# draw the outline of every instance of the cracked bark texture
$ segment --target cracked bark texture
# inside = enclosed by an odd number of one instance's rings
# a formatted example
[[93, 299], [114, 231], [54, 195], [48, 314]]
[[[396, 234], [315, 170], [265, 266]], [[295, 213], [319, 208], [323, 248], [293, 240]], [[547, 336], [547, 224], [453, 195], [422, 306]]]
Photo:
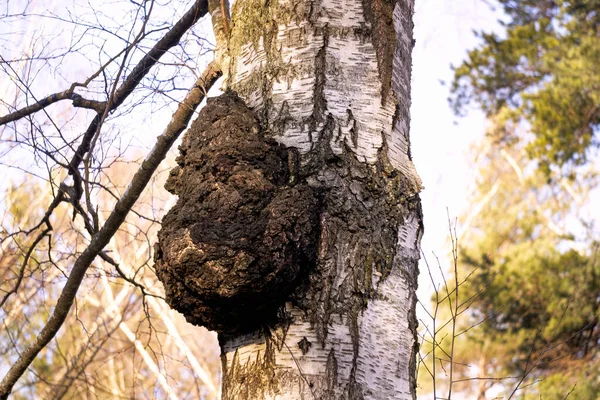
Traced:
[[229, 49], [231, 58], [227, 86], [236, 91], [254, 111], [264, 129], [280, 144], [297, 149], [299, 156], [299, 179], [324, 194], [320, 211], [320, 234], [317, 265], [309, 274], [308, 284], [297, 286], [279, 311], [277, 323], [234, 337], [221, 337], [223, 376], [223, 399], [415, 399], [416, 291], [422, 222], [419, 192], [422, 186], [410, 156], [409, 122], [413, 0], [237, 0], [233, 5]]
[[168, 304], [183, 314], [189, 322], [218, 332], [224, 338], [252, 331], [277, 320], [277, 308], [297, 286], [306, 281], [316, 261], [319, 202], [315, 190], [305, 184], [289, 185], [290, 180], [288, 151], [282, 146], [263, 137], [254, 114], [237, 95], [230, 92], [209, 100], [183, 138], [177, 163], [165, 185], [166, 189], [179, 196], [177, 204], [164, 216], [155, 251], [155, 266], [158, 278], [163, 282]]

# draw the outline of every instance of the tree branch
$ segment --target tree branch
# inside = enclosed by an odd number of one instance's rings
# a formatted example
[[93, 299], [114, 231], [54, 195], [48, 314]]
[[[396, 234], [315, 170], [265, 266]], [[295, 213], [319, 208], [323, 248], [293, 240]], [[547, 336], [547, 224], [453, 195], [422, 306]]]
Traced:
[[216, 39], [215, 58], [224, 74], [226, 80], [228, 79], [229, 47], [228, 45], [230, 33], [230, 25], [229, 0], [208, 0], [208, 5], [211, 16], [214, 34]]
[[[84, 155], [89, 151], [91, 142], [106, 112], [113, 110], [123, 103], [147, 73], [169, 49], [178, 44], [184, 33], [209, 11], [207, 0], [197, 0], [194, 4], [182, 17], [155, 45], [140, 61], [110, 99], [108, 111], [105, 102], [96, 104], [102, 105], [103, 112], [97, 113], [84, 134], [82, 140], [67, 167], [69, 174], [73, 176], [74, 183], [72, 188], [64, 184], [59, 185], [56, 195], [38, 224], [25, 233], [30, 234], [45, 224], [48, 232], [52, 230], [50, 218], [56, 208], [63, 201], [69, 197], [75, 208], [80, 196], [68, 192], [71, 188], [73, 193], [82, 188], [82, 178], [78, 170], [79, 165], [83, 160]], [[24, 117], [42, 109], [48, 105], [71, 97], [74, 103], [90, 105], [91, 100], [72, 98], [72, 95], [82, 97], [74, 93], [75, 86], [85, 86], [104, 69], [106, 65], [117, 57], [115, 56], [82, 84], [73, 83], [69, 89], [59, 93], [51, 95], [35, 104], [20, 111]], [[2, 305], [6, 302], [9, 296], [15, 293], [19, 285], [2, 299]], [[30, 250], [32, 253], [35, 248], [35, 244]], [[5, 117], [11, 117], [14, 113]], [[44, 105], [45, 100], [48, 104]]]
[[55, 336], [67, 317], [86, 272], [95, 258], [109, 242], [120, 226], [150, 180], [154, 172], [180, 134], [186, 127], [192, 116], [194, 111], [204, 98], [207, 92], [222, 74], [211, 63], [207, 69], [197, 81], [184, 100], [177, 109], [163, 134], [158, 137], [154, 147], [142, 163], [125, 192], [118, 201], [103, 227], [91, 240], [89, 245], [76, 260], [70, 275], [61, 293], [54, 311], [46, 324], [33, 343], [22, 352], [20, 356], [12, 366], [0, 384], [0, 400], [6, 400], [15, 384], [24, 373], [37, 355]]
[[[184, 33], [209, 11], [207, 0], [197, 0], [194, 4], [182, 17], [153, 47], [140, 61], [116, 91], [108, 106], [110, 112], [123, 103], [148, 72], [168, 50], [178, 44]], [[80, 186], [81, 177], [77, 169], [88, 151], [92, 140], [102, 119], [103, 114], [99, 113], [93, 119], [85, 132], [81, 141], [68, 165], [68, 174], [73, 176], [74, 184]], [[65, 198], [65, 185], [60, 185], [55, 197], [39, 224], [29, 231], [30, 233], [45, 223], [50, 227], [49, 219], [55, 209]], [[95, 75], [99, 74], [100, 70]]]
[[51, 229], [47, 227], [35, 238], [33, 242], [29, 247], [25, 255], [24, 260], [18, 273], [16, 282], [12, 289], [8, 290], [0, 301], [0, 308], [2, 308], [10, 296], [18, 291], [19, 288], [24, 277], [25, 271], [34, 250], [41, 240], [48, 235]]
[[74, 91], [76, 84], [73, 84], [70, 88], [64, 91], [52, 94], [44, 98], [29, 106], [23, 108], [0, 118], [0, 126], [18, 120], [35, 113], [61, 100], [72, 100], [75, 107], [91, 109], [99, 113], [100, 113], [104, 110], [106, 103], [85, 99], [80, 95], [74, 93]]

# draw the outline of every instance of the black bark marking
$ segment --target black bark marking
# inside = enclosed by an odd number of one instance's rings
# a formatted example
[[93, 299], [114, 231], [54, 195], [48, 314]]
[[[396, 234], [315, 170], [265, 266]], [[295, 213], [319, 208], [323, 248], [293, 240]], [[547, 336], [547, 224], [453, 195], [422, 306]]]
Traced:
[[312, 344], [306, 337], [302, 337], [304, 338], [302, 340], [298, 342], [298, 346], [301, 350], [303, 355], [307, 354]]
[[334, 350], [332, 348], [329, 353], [326, 365], [326, 369], [325, 373], [326, 377], [326, 385], [327, 391], [324, 397], [331, 396], [332, 399], [334, 394], [338, 386], [338, 365]]
[[353, 147], [356, 149], [358, 146], [358, 135], [359, 137], [358, 129], [358, 125], [356, 120], [351, 110], [352, 109], [347, 109], [347, 117], [348, 115], [347, 124], [348, 126], [353, 125], [350, 129], [350, 135]]
[[356, 382], [355, 371], [356, 373], [356, 369], [354, 366], [351, 372], [350, 381], [348, 387], [348, 400], [364, 400], [364, 396], [362, 392], [362, 388], [361, 385]]
[[329, 28], [326, 23], [322, 28], [323, 43], [321, 47], [318, 51], [315, 57], [315, 82], [313, 90], [313, 110], [308, 122], [311, 134], [316, 132], [318, 125], [325, 120], [325, 112], [327, 109], [327, 103], [324, 92], [326, 79], [325, 78], [327, 50], [329, 42]]

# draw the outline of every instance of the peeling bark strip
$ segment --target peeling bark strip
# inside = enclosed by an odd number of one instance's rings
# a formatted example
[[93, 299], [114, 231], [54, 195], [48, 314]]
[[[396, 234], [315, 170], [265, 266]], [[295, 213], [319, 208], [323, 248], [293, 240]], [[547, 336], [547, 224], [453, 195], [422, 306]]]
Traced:
[[415, 398], [415, 350], [416, 336], [415, 297], [422, 219], [419, 196], [421, 183], [410, 158], [408, 133], [409, 122], [413, 0], [237, 0], [233, 7], [229, 46], [231, 59], [228, 84], [251, 106], [263, 127], [280, 143], [297, 149], [299, 156], [299, 179], [325, 193], [320, 214], [320, 237], [317, 267], [311, 272], [307, 282], [296, 287], [285, 308], [280, 309], [279, 322], [237, 337], [221, 337], [224, 399], [408, 399]]

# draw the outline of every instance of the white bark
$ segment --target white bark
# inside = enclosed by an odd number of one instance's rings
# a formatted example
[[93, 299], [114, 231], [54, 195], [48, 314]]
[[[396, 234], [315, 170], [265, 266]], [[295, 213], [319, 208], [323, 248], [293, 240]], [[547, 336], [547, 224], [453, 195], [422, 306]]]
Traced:
[[417, 267], [422, 226], [418, 193], [421, 183], [410, 158], [408, 132], [409, 122], [413, 0], [380, 1], [376, 0], [330, 0], [312, 1], [272, 0], [264, 6], [260, 0], [236, 0], [234, 7], [230, 47], [232, 62], [229, 73], [230, 87], [242, 96], [277, 140], [289, 147], [297, 148], [301, 156], [301, 174], [312, 186], [329, 189], [321, 220], [322, 230], [318, 268], [311, 273], [310, 284], [286, 309], [290, 323], [261, 332], [222, 341], [225, 399], [410, 399], [415, 397], [414, 352], [416, 322], [414, 314]]
[[[234, 64], [230, 86], [242, 92], [248, 105], [265, 114], [270, 129], [277, 134], [277, 139], [286, 146], [298, 148], [303, 154], [312, 151], [326, 120], [314, 121], [315, 96], [319, 96], [328, 103], [324, 114], [333, 117], [337, 134], [328, 140], [335, 153], [340, 154], [344, 145], [348, 145], [361, 161], [373, 164], [386, 139], [389, 160], [393, 167], [404, 173], [414, 186], [413, 190], [420, 190], [421, 182], [409, 157], [409, 139], [410, 76], [412, 41], [412, 0], [400, 0], [395, 3], [393, 14], [397, 43], [393, 60], [393, 91], [388, 91], [383, 99], [375, 49], [372, 43], [354, 35], [358, 29], [374, 29], [365, 18], [362, 2], [354, 0], [329, 0], [317, 2], [282, 0], [277, 3], [279, 22], [275, 47], [279, 53], [275, 62], [271, 61], [262, 37], [251, 38], [259, 43], [258, 48], [251, 42], [239, 46], [239, 56]], [[264, 88], [254, 85], [254, 78], [264, 74], [266, 63], [282, 69], [280, 74], [270, 84], [268, 97], [263, 92]], [[246, 13], [245, 8], [257, 7], [254, 1], [240, 1], [238, 15]], [[315, 65], [320, 57], [325, 58], [323, 76], [319, 78]], [[298, 14], [307, 13], [308, 20], [293, 21], [292, 10]], [[397, 104], [402, 118], [393, 121]], [[323, 81], [322, 93], [315, 93], [319, 80]], [[272, 103], [265, 108], [265, 99]]]

